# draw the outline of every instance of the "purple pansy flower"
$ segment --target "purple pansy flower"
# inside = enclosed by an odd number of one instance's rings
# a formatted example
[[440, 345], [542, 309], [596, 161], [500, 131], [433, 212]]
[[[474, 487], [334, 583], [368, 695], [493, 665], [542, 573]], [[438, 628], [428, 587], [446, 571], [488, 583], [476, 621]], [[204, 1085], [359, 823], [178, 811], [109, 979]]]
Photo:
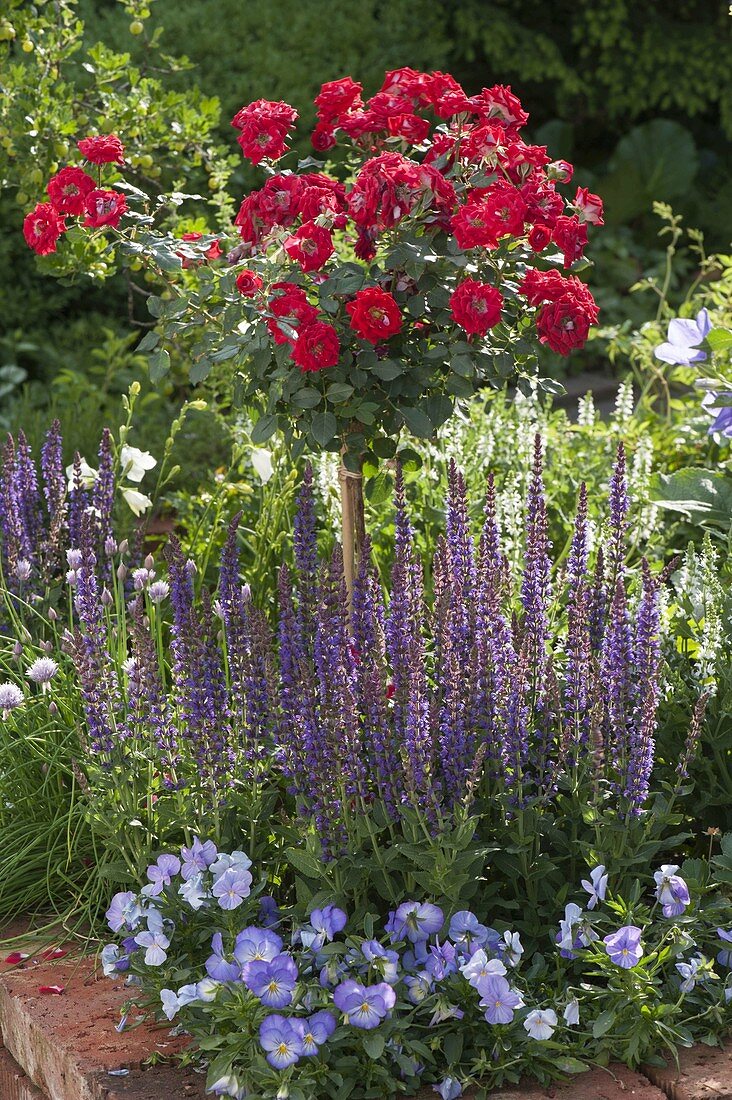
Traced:
[[336, 1028], [336, 1021], [332, 1013], [324, 1010], [314, 1014], [307, 1019], [297, 1021], [303, 1055], [309, 1057], [317, 1054], [320, 1047], [326, 1043]]
[[172, 878], [179, 873], [181, 866], [180, 860], [176, 856], [169, 854], [162, 854], [154, 864], [147, 867], [147, 875], [149, 884], [142, 888], [142, 893], [147, 896], [157, 896], [161, 894], [165, 886], [170, 885]]
[[480, 1005], [483, 1009], [486, 1021], [491, 1024], [507, 1024], [512, 1021], [515, 1011], [524, 1005], [520, 995], [512, 989], [505, 977], [497, 974], [492, 974], [482, 979], [480, 986], [480, 992], [481, 996]]
[[489, 959], [482, 948], [473, 953], [471, 958], [462, 964], [460, 971], [469, 983], [477, 989], [483, 979], [495, 976], [504, 976], [508, 972], [503, 962], [498, 959]]
[[521, 943], [519, 933], [506, 930], [503, 935], [503, 940], [500, 946], [505, 960], [510, 967], [517, 967], [520, 961], [521, 955], [525, 952]]
[[553, 1009], [544, 1009], [546, 1010], [535, 1009], [528, 1013], [523, 1025], [530, 1037], [536, 1040], [544, 1041], [551, 1038], [557, 1025], [557, 1016]]
[[206, 961], [205, 965], [206, 971], [209, 977], [219, 982], [236, 981], [241, 977], [241, 964], [235, 961], [226, 958], [223, 947], [222, 933], [218, 932], [213, 935], [211, 943], [213, 953]]
[[690, 903], [690, 897], [687, 885], [683, 878], [675, 874], [680, 868], [676, 865], [662, 865], [659, 871], [655, 872], [654, 877], [657, 886], [656, 897], [663, 908], [663, 916], [672, 917], [681, 915]]
[[138, 946], [146, 948], [145, 961], [146, 966], [160, 966], [167, 960], [167, 949], [170, 944], [169, 938], [164, 934], [163, 919], [157, 910], [151, 910], [147, 915], [147, 931], [140, 932], [135, 937], [135, 942]]
[[699, 978], [698, 973], [700, 966], [704, 963], [704, 959], [700, 956], [695, 956], [690, 959], [688, 963], [677, 963], [676, 968], [681, 976], [680, 990], [685, 993], [691, 992], [699, 980], [704, 980]]
[[621, 968], [630, 969], [636, 966], [642, 957], [643, 953], [642, 947], [640, 942], [642, 934], [641, 929], [631, 925], [622, 927], [620, 930], [605, 937], [603, 941], [606, 947], [607, 952], [612, 961]]
[[266, 928], [271, 928], [276, 926], [279, 922], [279, 909], [275, 900], [272, 896], [265, 895], [259, 898], [259, 918], [262, 925]]
[[489, 930], [479, 922], [477, 917], [471, 911], [458, 911], [451, 917], [448, 934], [450, 940], [457, 946], [465, 949], [468, 953], [472, 953], [476, 947], [483, 947], [488, 940]]
[[463, 1094], [462, 1086], [456, 1078], [448, 1076], [441, 1082], [433, 1086], [433, 1090], [441, 1097], [441, 1100], [458, 1100]]
[[178, 892], [194, 911], [201, 909], [210, 896], [208, 889], [204, 885], [202, 872], [195, 875], [187, 879], [179, 888]]
[[303, 1052], [303, 1047], [300, 1030], [296, 1025], [296, 1021], [291, 1020], [279, 1015], [270, 1015], [261, 1023], [259, 1033], [260, 1043], [265, 1052], [268, 1063], [275, 1069], [282, 1070], [296, 1063]]
[[120, 932], [124, 926], [131, 931], [137, 927], [144, 912], [138, 901], [137, 895], [130, 891], [124, 891], [115, 894], [105, 915], [108, 925], [113, 932]]
[[347, 922], [347, 915], [343, 910], [330, 904], [321, 909], [314, 909], [310, 915], [310, 923], [313, 929], [322, 936], [322, 942], [331, 942], [337, 933], [343, 930]]
[[[723, 948], [716, 956], [718, 962], [723, 966], [732, 969], [732, 946], [729, 948]], [[732, 931], [727, 931], [721, 928], [717, 928], [717, 934], [720, 940], [731, 945], [732, 945]]]
[[219, 906], [225, 910], [232, 910], [241, 905], [244, 899], [248, 897], [251, 891], [252, 875], [248, 870], [244, 870], [238, 867], [232, 866], [223, 872], [215, 881], [212, 888], [212, 893], [218, 900]]
[[283, 953], [270, 960], [256, 960], [245, 965], [242, 969], [242, 979], [250, 990], [266, 1007], [281, 1008], [291, 1003], [294, 987], [298, 979], [298, 971], [295, 962], [290, 955]]
[[442, 944], [431, 946], [429, 956], [425, 964], [425, 968], [435, 980], [442, 981], [450, 974], [456, 972], [458, 967], [458, 956], [456, 948], [452, 943], [446, 941]]
[[230, 853], [219, 853], [215, 861], [209, 868], [214, 878], [217, 878], [227, 870], [234, 868], [247, 872], [252, 865], [252, 861], [244, 852], [236, 850]]
[[443, 911], [437, 906], [430, 903], [420, 903], [413, 901], [408, 901], [399, 906], [395, 912], [390, 914], [386, 929], [396, 941], [407, 938], [414, 944], [427, 940], [431, 935], [440, 931], [443, 923]]
[[271, 961], [282, 952], [283, 942], [279, 936], [270, 930], [252, 926], [245, 929], [237, 935], [235, 943], [234, 954], [242, 967], [249, 962], [258, 961]]
[[668, 329], [668, 340], [654, 348], [654, 354], [657, 359], [670, 364], [688, 365], [694, 362], [704, 361], [707, 357], [706, 353], [699, 348], [711, 329], [711, 323], [707, 309], [702, 308], [697, 314], [695, 319], [677, 318], [670, 321]]
[[359, 1029], [373, 1029], [386, 1017], [396, 1002], [396, 995], [389, 983], [381, 983], [367, 987], [353, 980], [347, 980], [339, 985], [334, 992], [334, 1003], [341, 1012], [348, 1017], [348, 1022]]
[[425, 970], [413, 975], [408, 975], [404, 977], [403, 982], [407, 989], [407, 999], [414, 1004], [419, 1004], [427, 998], [432, 991], [433, 985], [433, 980], [430, 974]]
[[563, 1012], [563, 1017], [568, 1026], [574, 1026], [579, 1024], [580, 1016], [580, 1008], [578, 998], [572, 998], [567, 1004]]
[[218, 853], [215, 845], [211, 839], [202, 844], [198, 837], [194, 837], [191, 848], [181, 847], [181, 857], [182, 861], [181, 872], [182, 878], [187, 881], [199, 873], [206, 871], [216, 859]]
[[381, 945], [376, 939], [362, 942], [361, 949], [362, 955], [369, 965], [375, 969], [384, 981], [392, 985], [398, 981], [399, 975], [399, 956], [397, 952], [389, 950]]
[[590, 894], [590, 898], [587, 904], [587, 908], [591, 910], [605, 900], [608, 881], [608, 876], [604, 865], [599, 865], [590, 872], [590, 879], [581, 881], [582, 888]]
[[[732, 404], [728, 404], [723, 407], [717, 412], [714, 420], [708, 430], [708, 434], [720, 434], [728, 439], [732, 439]], [[724, 400], [732, 402], [732, 393], [726, 392], [712, 395], [714, 400], [707, 405], [707, 408], [712, 407], [720, 400]]]

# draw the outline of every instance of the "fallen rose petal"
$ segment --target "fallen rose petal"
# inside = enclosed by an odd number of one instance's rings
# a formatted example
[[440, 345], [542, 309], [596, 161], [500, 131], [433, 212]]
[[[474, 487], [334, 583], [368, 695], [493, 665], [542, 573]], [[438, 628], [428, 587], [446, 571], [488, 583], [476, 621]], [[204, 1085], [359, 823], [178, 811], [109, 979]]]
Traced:
[[41, 956], [44, 960], [49, 960], [60, 959], [69, 954], [68, 950], [61, 948], [50, 948], [43, 952]]
[[23, 961], [29, 957], [29, 954], [18, 951], [16, 951], [11, 953], [3, 960], [5, 964], [15, 965]]
[[38, 991], [40, 994], [51, 995], [61, 995], [64, 991], [65, 987], [54, 985], [47, 986], [43, 985], [38, 987]]

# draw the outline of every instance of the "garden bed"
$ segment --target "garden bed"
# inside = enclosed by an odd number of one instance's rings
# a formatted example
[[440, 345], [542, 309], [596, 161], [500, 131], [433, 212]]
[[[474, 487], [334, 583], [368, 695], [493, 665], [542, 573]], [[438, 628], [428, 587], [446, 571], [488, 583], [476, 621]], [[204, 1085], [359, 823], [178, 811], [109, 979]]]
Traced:
[[[131, 1022], [121, 1034], [115, 1030], [126, 995], [123, 982], [102, 979], [92, 958], [67, 957], [59, 961], [36, 961], [32, 956], [22, 968], [5, 966], [0, 981], [0, 1026], [4, 1048], [0, 1050], [0, 1097], [4, 1100], [151, 1100], [166, 1096], [173, 1100], [197, 1100], [205, 1095], [203, 1076], [175, 1064], [175, 1056], [185, 1048], [185, 1039], [171, 1036], [168, 1027]], [[636, 1073], [618, 1064], [582, 1075], [567, 1084], [545, 1088], [528, 1082], [519, 1088], [500, 1089], [491, 1094], [496, 1100], [539, 1100], [548, 1096], [561, 1100], [663, 1100], [722, 1100], [732, 1096], [732, 1053], [697, 1046], [681, 1054], [681, 1071], [644, 1066], [644, 1073]], [[40, 994], [39, 985], [63, 986], [61, 995]], [[424, 1100], [436, 1095], [428, 1088], [417, 1094]], [[157, 1058], [166, 1060], [146, 1066]]]

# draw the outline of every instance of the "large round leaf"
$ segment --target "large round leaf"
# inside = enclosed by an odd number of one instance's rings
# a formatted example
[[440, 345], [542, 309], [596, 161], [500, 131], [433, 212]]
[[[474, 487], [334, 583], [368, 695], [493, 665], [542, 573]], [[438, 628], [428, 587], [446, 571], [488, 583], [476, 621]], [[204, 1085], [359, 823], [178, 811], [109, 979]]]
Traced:
[[611, 159], [609, 174], [601, 184], [600, 191], [604, 198], [609, 222], [623, 223], [650, 211], [654, 201], [670, 202], [688, 193], [698, 170], [698, 155], [692, 135], [685, 127], [671, 120], [658, 119], [635, 127], [620, 140]]

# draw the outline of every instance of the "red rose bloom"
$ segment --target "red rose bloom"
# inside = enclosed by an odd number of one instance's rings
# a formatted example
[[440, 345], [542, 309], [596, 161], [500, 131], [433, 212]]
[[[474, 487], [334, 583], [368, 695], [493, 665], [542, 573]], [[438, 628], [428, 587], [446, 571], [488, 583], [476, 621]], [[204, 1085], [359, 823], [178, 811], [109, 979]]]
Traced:
[[582, 257], [588, 240], [587, 224], [581, 222], [576, 215], [571, 217], [563, 216], [558, 218], [552, 232], [552, 238], [564, 254], [564, 267], [569, 267], [576, 260]]
[[[273, 285], [272, 290], [284, 292], [269, 301], [268, 310], [286, 323], [290, 329], [296, 329], [300, 326], [305, 326], [315, 321], [318, 315], [317, 309], [308, 302], [305, 291], [294, 284], [287, 282], [282, 282]], [[294, 343], [295, 338], [291, 332], [283, 330], [274, 318], [269, 318], [266, 324], [276, 344]]]
[[243, 155], [258, 165], [264, 158], [272, 161], [280, 159], [287, 149], [287, 139], [289, 131], [299, 117], [297, 111], [289, 105], [281, 101], [275, 102], [261, 99], [241, 109], [232, 120], [232, 126], [240, 130], [238, 139]]
[[263, 282], [260, 276], [250, 269], [244, 269], [236, 276], [236, 286], [239, 293], [246, 298], [253, 298], [263, 285]]
[[334, 148], [336, 144], [335, 129], [328, 124], [318, 123], [312, 133], [311, 140], [314, 149], [319, 152], [324, 152]]
[[253, 193], [256, 197], [257, 215], [262, 224], [262, 231], [266, 233], [275, 226], [288, 227], [293, 224], [298, 213], [300, 200], [304, 186], [304, 179], [292, 173], [281, 173], [271, 176], [260, 190]]
[[495, 122], [485, 124], [475, 127], [466, 134], [461, 141], [459, 152], [460, 160], [468, 164], [478, 164], [496, 157], [498, 151], [505, 143], [505, 132], [501, 126]]
[[387, 122], [387, 130], [390, 135], [402, 138], [412, 144], [418, 144], [426, 138], [430, 130], [430, 125], [429, 121], [411, 113], [389, 115]]
[[532, 227], [528, 235], [528, 243], [534, 252], [540, 252], [544, 250], [551, 240], [552, 233], [550, 228], [544, 225], [539, 224]]
[[319, 125], [332, 123], [337, 125], [338, 121], [347, 113], [354, 110], [361, 110], [363, 106], [361, 95], [363, 88], [361, 84], [354, 82], [349, 76], [341, 79], [324, 83], [314, 101], [318, 111]]
[[564, 160], [558, 160], [550, 163], [547, 167], [547, 175], [548, 179], [562, 183], [569, 183], [572, 178], [574, 169], [570, 163]]
[[519, 290], [527, 299], [531, 305], [537, 305], [543, 302], [556, 302], [565, 297], [570, 297], [577, 301], [593, 323], [597, 320], [599, 311], [590, 290], [581, 280], [574, 276], [565, 277], [559, 271], [553, 270], [543, 272], [530, 268], [519, 286]]
[[[211, 261], [218, 259], [223, 255], [223, 251], [218, 240], [216, 240], [211, 243], [202, 257], [192, 258], [180, 253], [176, 253], [181, 259], [183, 268], [186, 269], [199, 263], [204, 259]], [[181, 240], [188, 242], [195, 242], [203, 238], [203, 234], [199, 232], [189, 232], [181, 235]]]
[[497, 85], [489, 89], [484, 88], [480, 94], [470, 98], [470, 109], [485, 118], [498, 118], [508, 129], [517, 130], [525, 124], [529, 116], [523, 109], [519, 99], [511, 91], [510, 86]]
[[578, 211], [580, 221], [589, 223], [595, 225], [603, 225], [603, 200], [597, 195], [589, 192], [588, 188], [578, 188], [575, 197], [573, 204]]
[[453, 292], [450, 299], [451, 312], [454, 319], [468, 334], [483, 336], [500, 321], [503, 298], [499, 290], [490, 285], [468, 277]]
[[293, 235], [286, 238], [284, 242], [284, 249], [290, 257], [298, 262], [304, 272], [320, 270], [333, 252], [333, 243], [331, 233], [326, 229], [312, 221], [304, 223]]
[[460, 247], [466, 249], [477, 247], [494, 247], [504, 235], [517, 236], [523, 235], [526, 206], [519, 192], [508, 183], [496, 182], [486, 189], [471, 193], [466, 203], [451, 220], [453, 232]]
[[569, 294], [555, 302], [551, 302], [543, 306], [538, 315], [536, 325], [540, 342], [547, 345], [554, 351], [566, 356], [572, 350], [583, 346], [587, 337], [591, 320], [582, 304]]
[[398, 304], [391, 294], [376, 286], [358, 291], [353, 300], [347, 304], [346, 309], [350, 317], [351, 328], [363, 339], [373, 344], [379, 343], [398, 333], [402, 327], [402, 317]]
[[85, 213], [85, 198], [95, 186], [94, 179], [78, 167], [65, 167], [49, 180], [47, 190], [51, 204], [58, 213], [74, 215], [81, 215]]
[[564, 211], [564, 203], [561, 196], [556, 191], [553, 185], [540, 181], [533, 175], [520, 188], [521, 195], [526, 205], [526, 221], [534, 223], [539, 223], [552, 228]]
[[90, 137], [80, 140], [76, 145], [86, 160], [93, 164], [99, 165], [109, 163], [124, 164], [124, 146], [116, 135], [99, 135]]
[[56, 251], [56, 243], [61, 234], [66, 230], [65, 222], [50, 203], [40, 203], [24, 218], [23, 229], [24, 236], [28, 246], [40, 255], [46, 255]]
[[447, 119], [457, 114], [470, 111], [470, 104], [467, 96], [460, 84], [449, 74], [434, 71], [428, 78], [426, 88], [429, 98], [438, 117]]
[[305, 325], [298, 331], [298, 337], [291, 351], [291, 357], [303, 372], [318, 371], [337, 364], [340, 353], [340, 347], [337, 333], [333, 326], [325, 322], [315, 321]]
[[110, 226], [117, 229], [120, 219], [127, 209], [126, 199], [124, 195], [113, 190], [94, 189], [87, 195], [85, 205], [87, 213], [84, 223], [86, 227], [95, 227]]

